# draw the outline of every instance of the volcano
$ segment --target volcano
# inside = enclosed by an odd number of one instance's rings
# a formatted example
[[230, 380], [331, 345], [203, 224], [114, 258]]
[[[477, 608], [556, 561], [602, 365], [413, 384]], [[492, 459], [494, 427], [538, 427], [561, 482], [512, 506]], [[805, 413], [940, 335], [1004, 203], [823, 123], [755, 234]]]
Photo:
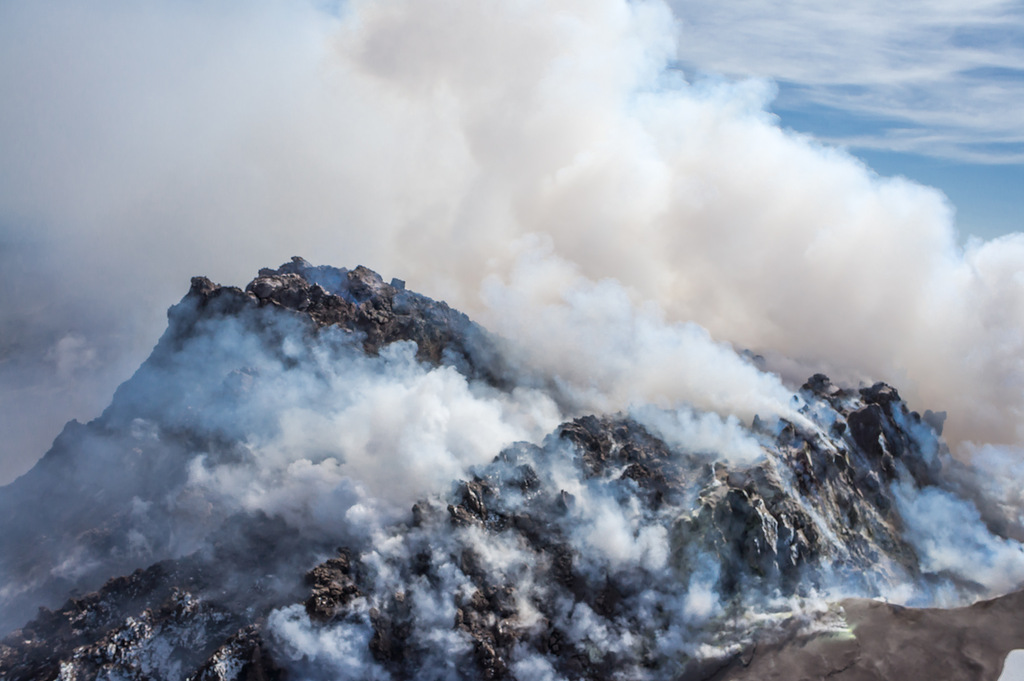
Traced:
[[[294, 259], [276, 269], [263, 269], [243, 290], [195, 277], [155, 349], [100, 417], [86, 424], [70, 422], [35, 468], [0, 491], [1, 676], [5, 679], [680, 679], [997, 679], [1008, 651], [1024, 646], [1024, 613], [1014, 567], [1022, 557], [1020, 521], [987, 494], [973, 469], [953, 458], [942, 437], [943, 413], [913, 411], [890, 384], [841, 387], [818, 373], [793, 392], [785, 411], [746, 418], [681, 404], [637, 404], [613, 413], [580, 413], [557, 374], [524, 365], [514, 339], [495, 336], [459, 312], [365, 268], [341, 269]], [[757, 373], [757, 357], [736, 355]]]

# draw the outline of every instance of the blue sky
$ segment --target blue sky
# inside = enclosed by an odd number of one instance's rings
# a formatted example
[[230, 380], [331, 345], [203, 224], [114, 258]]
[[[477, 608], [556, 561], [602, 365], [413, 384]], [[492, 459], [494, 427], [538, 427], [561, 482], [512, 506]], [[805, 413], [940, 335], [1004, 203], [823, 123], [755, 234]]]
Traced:
[[779, 90], [772, 108], [782, 125], [847, 149], [883, 175], [902, 175], [943, 190], [957, 208], [957, 222], [962, 240], [971, 235], [987, 238], [1024, 229], [1024, 64], [1024, 1], [993, 0], [968, 3], [939, 0], [914, 0], [897, 5], [873, 0], [842, 5], [807, 1], [743, 0], [727, 3], [673, 0], [672, 5], [682, 25], [680, 60], [688, 71], [771, 79]]
[[[962, 240], [974, 235], [986, 239], [1024, 229], [1024, 164], [1013, 162], [980, 162], [951, 155], [929, 155], [926, 149], [919, 153], [886, 148], [881, 144], [864, 147], [847, 143], [848, 150], [863, 160], [875, 171], [885, 176], [902, 175], [942, 190], [957, 208], [957, 226]], [[785, 85], [780, 85], [780, 93], [772, 108], [784, 127], [811, 134], [821, 139], [842, 140], [846, 137], [880, 135], [893, 126], [900, 126], [903, 122], [862, 116], [850, 111], [787, 101]], [[995, 155], [1014, 153], [1014, 143], [991, 144], [991, 152]]]

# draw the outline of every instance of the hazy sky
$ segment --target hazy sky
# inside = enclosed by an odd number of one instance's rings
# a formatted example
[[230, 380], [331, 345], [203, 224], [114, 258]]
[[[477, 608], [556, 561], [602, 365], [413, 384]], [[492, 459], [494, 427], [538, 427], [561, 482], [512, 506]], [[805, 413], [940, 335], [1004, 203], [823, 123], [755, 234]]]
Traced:
[[[811, 3], [572, 0], [321, 2], [314, 0], [54, 0], [0, 3], [0, 442], [0, 482], [30, 466], [69, 418], [91, 419], [149, 352], [193, 274], [242, 286], [259, 270], [300, 254], [316, 264], [366, 265], [482, 317], [513, 336], [535, 333], [488, 314], [487, 283], [514, 281], [526, 254], [553, 284], [549, 295], [614, 278], [632, 305], [654, 305], [668, 322], [695, 321], [718, 339], [795, 359], [794, 374], [819, 366], [847, 379], [887, 378], [925, 407], [951, 408], [950, 432], [1009, 444], [1024, 413], [1022, 236], [980, 242], [1016, 229], [1021, 198], [1024, 11], [1020, 2]], [[939, 191], [884, 176], [901, 175], [938, 187]]]

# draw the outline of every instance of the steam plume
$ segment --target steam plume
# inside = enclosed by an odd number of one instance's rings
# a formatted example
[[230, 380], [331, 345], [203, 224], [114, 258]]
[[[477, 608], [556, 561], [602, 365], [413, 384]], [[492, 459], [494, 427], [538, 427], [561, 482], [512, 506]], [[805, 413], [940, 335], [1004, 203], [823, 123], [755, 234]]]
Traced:
[[[0, 10], [0, 84], [7, 93], [0, 111], [0, 215], [4, 288], [18, 292], [4, 309], [4, 405], [45, 403], [55, 391], [67, 394], [46, 423], [6, 424], [5, 476], [24, 470], [65, 417], [90, 417], [156, 338], [164, 308], [178, 298], [187, 276], [201, 272], [223, 281], [242, 281], [257, 267], [298, 251], [322, 262], [373, 265], [514, 335], [533, 314], [575, 297], [586, 279], [593, 296], [638, 305], [639, 317], [700, 324], [716, 339], [762, 352], [793, 376], [819, 367], [846, 379], [885, 379], [897, 384], [913, 404], [948, 410], [950, 438], [1017, 446], [1024, 399], [1020, 326], [1024, 320], [1024, 290], [1017, 272], [1024, 250], [1020, 234], [958, 247], [953, 209], [939, 192], [899, 179], [880, 178], [846, 153], [783, 130], [765, 110], [773, 89], [765, 82], [690, 82], [672, 67], [679, 35], [670, 10], [659, 1], [405, 2], [187, 4], [59, 1], [44, 8], [9, 3]], [[612, 373], [621, 347], [610, 341], [588, 360]]]

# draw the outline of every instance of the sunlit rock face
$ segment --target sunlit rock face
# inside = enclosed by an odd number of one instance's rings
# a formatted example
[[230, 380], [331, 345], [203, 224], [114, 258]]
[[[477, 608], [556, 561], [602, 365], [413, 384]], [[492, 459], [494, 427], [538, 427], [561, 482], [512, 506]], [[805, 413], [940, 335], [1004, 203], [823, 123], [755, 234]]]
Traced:
[[[860, 622], [908, 630], [902, 609], [885, 618], [848, 597], [882, 598], [916, 606], [951, 606], [1015, 589], [1024, 579], [1019, 520], [983, 496], [981, 480], [951, 457], [941, 437], [943, 413], [911, 411], [891, 385], [840, 388], [818, 373], [793, 394], [787, 414], [761, 414], [748, 420], [683, 404], [637, 403], [618, 413], [581, 413], [565, 402], [560, 376], [519, 365], [514, 338], [497, 338], [455, 310], [367, 270], [315, 266], [297, 258], [275, 270], [265, 269], [243, 290], [196, 277], [151, 356], [120, 389], [102, 416], [86, 425], [71, 422], [34, 470], [0, 491], [0, 608], [7, 637], [0, 646], [0, 676], [6, 679], [434, 679], [711, 679], [817, 666], [840, 678], [878, 647], [857, 633]], [[1003, 637], [977, 654], [979, 670], [998, 670], [1018, 623], [1007, 605], [988, 623], [983, 607], [959, 611], [927, 610], [935, 641], [997, 625]], [[892, 678], [883, 659], [864, 678]], [[787, 652], [797, 645], [815, 650], [811, 662]]]

